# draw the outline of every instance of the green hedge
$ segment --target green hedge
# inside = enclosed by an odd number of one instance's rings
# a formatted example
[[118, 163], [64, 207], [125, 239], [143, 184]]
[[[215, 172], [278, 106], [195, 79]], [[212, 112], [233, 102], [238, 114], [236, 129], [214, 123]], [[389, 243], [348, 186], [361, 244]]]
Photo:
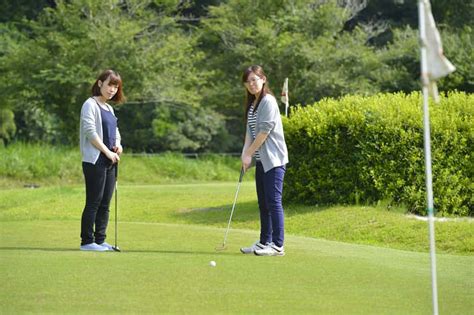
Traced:
[[[310, 106], [296, 108], [289, 119], [284, 119], [285, 131], [290, 157], [285, 183], [284, 196], [286, 200], [314, 204], [352, 204], [388, 201], [388, 205], [403, 205], [413, 213], [426, 214], [425, 174], [424, 157], [422, 94], [398, 94], [379, 94], [371, 97], [349, 96], [339, 99], [324, 99]], [[431, 139], [434, 201], [436, 212], [441, 215], [474, 215], [474, 95], [454, 92], [442, 97], [440, 104], [430, 104]]]

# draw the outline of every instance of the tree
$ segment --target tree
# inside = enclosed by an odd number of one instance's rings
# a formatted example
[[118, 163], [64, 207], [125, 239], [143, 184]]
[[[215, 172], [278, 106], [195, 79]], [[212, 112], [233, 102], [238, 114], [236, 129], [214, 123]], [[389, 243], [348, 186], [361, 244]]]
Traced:
[[464, 91], [470, 93], [474, 93], [474, 42], [474, 31], [471, 26], [465, 25], [464, 27], [453, 32], [447, 30], [442, 32], [443, 48], [446, 55], [450, 60], [456, 66], [456, 70], [448, 76], [442, 79], [439, 84], [439, 89], [445, 91], [455, 90]]
[[202, 98], [201, 89], [207, 72], [198, 70], [194, 65], [205, 56], [195, 49], [195, 39], [180, 28], [174, 17], [179, 1], [147, 1], [133, 0], [127, 1], [109, 0], [100, 2], [83, 0], [77, 1], [57, 1], [57, 8], [47, 8], [39, 15], [38, 19], [25, 21], [23, 27], [28, 27], [28, 32], [12, 32], [17, 40], [6, 47], [1, 57], [4, 65], [1, 72], [5, 74], [1, 83], [5, 88], [0, 101], [7, 104], [15, 104], [15, 111], [19, 112], [27, 108], [38, 108], [52, 115], [55, 119], [57, 135], [54, 140], [62, 143], [75, 144], [77, 140], [77, 132], [80, 107], [89, 95], [91, 86], [99, 72], [107, 68], [112, 68], [121, 73], [124, 83], [124, 90], [131, 103], [153, 102], [158, 105], [173, 102], [192, 108], [199, 106]]
[[14, 1], [8, 0], [0, 0], [0, 23], [8, 22], [13, 21], [20, 21], [24, 18], [31, 19], [35, 19], [42, 10], [46, 7], [55, 7], [55, 0], [18, 0]]
[[[185, 0], [107, 0], [101, 1], [79, 0], [37, 1], [33, 6], [29, 0], [7, 2], [6, 7], [18, 10], [6, 16], [0, 26], [0, 106], [5, 114], [2, 119], [16, 122], [16, 139], [35, 140], [76, 144], [79, 108], [87, 97], [95, 76], [105, 68], [114, 68], [122, 74], [128, 102], [117, 110], [127, 146], [135, 150], [159, 151], [164, 150], [240, 150], [244, 130], [242, 103], [245, 95], [240, 76], [244, 68], [252, 64], [262, 64], [269, 77], [269, 84], [277, 96], [285, 78], [289, 76], [291, 104], [310, 104], [323, 98], [354, 94], [369, 95], [378, 92], [412, 91], [419, 89], [419, 57], [416, 2], [401, 0], [370, 1], [366, 0]], [[441, 31], [446, 55], [457, 66], [457, 71], [439, 82], [440, 91], [457, 90], [473, 92], [473, 66], [472, 27], [468, 24], [472, 18], [472, 1], [432, 1], [433, 10]], [[209, 122], [209, 126], [200, 123], [199, 118]], [[9, 129], [7, 137], [12, 138], [13, 129]], [[207, 133], [213, 137], [198, 136]], [[194, 128], [188, 127], [192, 119]]]
[[[234, 118], [228, 121], [232, 129], [243, 133], [241, 120], [242, 110], [240, 106], [244, 94], [240, 79], [241, 71], [250, 64], [262, 64], [270, 79], [270, 85], [278, 96], [285, 77], [289, 77], [290, 87], [290, 100], [292, 104], [309, 104], [326, 97], [337, 97], [348, 94], [370, 95], [379, 92], [411, 91], [419, 89], [419, 42], [417, 28], [417, 5], [411, 1], [390, 0], [380, 1], [333, 0], [305, 1], [301, 0], [283, 1], [246, 1], [230, 0], [217, 6], [209, 6], [209, 16], [201, 20], [201, 47], [207, 53], [206, 66], [213, 70], [213, 80], [207, 86], [204, 101], [225, 115]], [[472, 44], [470, 29], [466, 26], [458, 35], [449, 32], [449, 28], [444, 31], [452, 46], [445, 45], [447, 57], [452, 52], [453, 59], [460, 62], [458, 75], [448, 77], [440, 83], [440, 89], [456, 89], [470, 91]], [[444, 6], [451, 5], [444, 1]], [[465, 9], [471, 4], [464, 4]]]
[[[378, 87], [373, 83], [378, 79], [373, 77], [373, 71], [381, 66], [381, 62], [377, 59], [373, 48], [366, 46], [366, 34], [359, 28], [350, 33], [343, 33], [343, 26], [352, 12], [337, 5], [337, 1], [252, 1], [230, 0], [225, 3], [209, 7], [209, 17], [202, 20], [201, 46], [208, 56], [205, 61], [207, 67], [213, 70], [212, 81], [207, 85], [204, 101], [221, 113], [233, 119], [228, 121], [230, 129], [243, 133], [241, 119], [244, 90], [240, 80], [240, 76], [244, 68], [252, 64], [260, 64], [266, 70], [271, 87], [278, 96], [285, 77], [290, 77], [290, 97], [293, 104], [308, 104], [325, 97], [336, 97], [349, 93], [359, 93], [364, 94], [378, 92]], [[238, 140], [237, 145], [242, 145]]]

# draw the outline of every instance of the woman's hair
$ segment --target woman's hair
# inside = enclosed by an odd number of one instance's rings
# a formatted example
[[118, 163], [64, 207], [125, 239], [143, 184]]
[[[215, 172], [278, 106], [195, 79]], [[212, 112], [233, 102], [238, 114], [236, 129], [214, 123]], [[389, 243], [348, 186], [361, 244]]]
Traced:
[[[242, 83], [246, 83], [251, 73], [253, 73], [260, 78], [267, 80], [263, 85], [262, 90], [256, 103], [255, 109], [256, 111], [262, 99], [267, 93], [273, 95], [272, 91], [268, 88], [268, 80], [266, 75], [262, 67], [258, 65], [252, 65], [244, 70], [242, 77]], [[251, 105], [255, 100], [255, 96], [246, 89], [246, 96], [244, 105], [245, 111], [245, 121], [247, 121], [247, 116]]]
[[118, 87], [116, 94], [113, 96], [111, 100], [117, 103], [122, 103], [125, 101], [125, 97], [123, 93], [122, 86], [122, 80], [120, 76], [116, 71], [112, 70], [109, 69], [102, 72], [99, 76], [95, 82], [92, 87], [92, 95], [95, 96], [100, 96], [102, 95], [98, 83], [100, 80], [103, 84], [110, 77], [109, 84], [114, 85]]

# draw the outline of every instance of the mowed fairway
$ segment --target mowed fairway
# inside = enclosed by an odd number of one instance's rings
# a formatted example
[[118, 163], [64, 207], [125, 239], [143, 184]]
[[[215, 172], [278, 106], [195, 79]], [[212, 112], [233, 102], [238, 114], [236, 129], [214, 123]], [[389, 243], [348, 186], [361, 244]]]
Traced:
[[[224, 200], [232, 201], [235, 184], [190, 185], [155, 186], [157, 193], [152, 195], [144, 186], [140, 191], [148, 191], [148, 197], [141, 196], [134, 207], [126, 187], [119, 202], [119, 213], [127, 219], [119, 223], [119, 244], [123, 253], [96, 253], [79, 251], [79, 220], [83, 199], [81, 188], [60, 189], [2, 192], [1, 197], [15, 195], [15, 200], [7, 199], [8, 208], [0, 204], [2, 212], [0, 227], [0, 273], [2, 281], [0, 292], [0, 313], [162, 313], [219, 314], [238, 313], [255, 314], [431, 314], [431, 287], [429, 254], [351, 244], [287, 235], [286, 246], [287, 255], [283, 257], [267, 257], [245, 256], [239, 253], [239, 247], [254, 242], [257, 236], [257, 229], [232, 229], [228, 239], [229, 249], [220, 253], [213, 249], [222, 242], [225, 229], [221, 227], [185, 223], [193, 204], [198, 211], [205, 211], [209, 206], [216, 212], [222, 210], [220, 225], [225, 226], [229, 211], [229, 205], [222, 206]], [[474, 257], [442, 254], [438, 258], [439, 305], [441, 314], [470, 314], [474, 308], [473, 295]], [[246, 183], [239, 199], [245, 203], [245, 207], [255, 207], [255, 198], [252, 184]], [[114, 227], [112, 214], [108, 241], [113, 244]], [[166, 196], [175, 202], [159, 204]], [[150, 221], [170, 222], [173, 216], [178, 223], [163, 223]], [[238, 203], [235, 220], [240, 221]], [[211, 260], [216, 261], [217, 267], [208, 266]], [[256, 222], [256, 216], [248, 220]]]

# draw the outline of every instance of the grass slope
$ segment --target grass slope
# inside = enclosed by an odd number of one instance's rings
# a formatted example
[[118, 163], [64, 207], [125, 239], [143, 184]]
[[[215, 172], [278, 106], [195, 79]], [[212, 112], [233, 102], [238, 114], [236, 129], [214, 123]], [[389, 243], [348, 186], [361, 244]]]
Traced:
[[[328, 208], [293, 205], [285, 205], [286, 219], [286, 233], [297, 235], [353, 243], [382, 246], [399, 249], [428, 252], [429, 248], [427, 223], [410, 218], [399, 212], [390, 212], [382, 208], [351, 206], [344, 207], [338, 206]], [[120, 221], [139, 222], [152, 222], [186, 224], [198, 224], [217, 227], [226, 227], [237, 183], [224, 182], [214, 183], [208, 182], [195, 184], [150, 185], [123, 185], [119, 183], [119, 211]], [[77, 220], [81, 215], [84, 204], [84, 186], [51, 186], [38, 189], [12, 189], [0, 190], [0, 221], [37, 220]], [[436, 239], [438, 252], [474, 255], [474, 221], [440, 222], [436, 224]], [[259, 230], [259, 220], [254, 182], [243, 182], [240, 192], [232, 226], [236, 228], [255, 230]]]
[[[429, 256], [424, 253], [411, 252], [292, 236], [287, 236], [287, 255], [283, 257], [267, 257], [245, 256], [238, 253], [238, 246], [255, 240], [255, 231], [232, 229], [229, 239], [229, 250], [216, 253], [213, 248], [221, 243], [225, 229], [192, 225], [144, 223], [120, 223], [119, 244], [123, 248], [123, 253], [99, 253], [81, 252], [77, 250], [78, 221], [1, 221], [0, 253], [2, 257], [0, 264], [3, 282], [0, 291], [0, 312], [5, 313], [176, 313], [211, 314], [223, 313], [328, 314], [426, 314], [431, 312], [431, 301]], [[468, 314], [474, 308], [472, 287], [474, 257], [466, 256], [438, 255], [438, 273], [440, 304], [440, 314]], [[208, 266], [210, 259], [218, 263], [216, 268]]]

